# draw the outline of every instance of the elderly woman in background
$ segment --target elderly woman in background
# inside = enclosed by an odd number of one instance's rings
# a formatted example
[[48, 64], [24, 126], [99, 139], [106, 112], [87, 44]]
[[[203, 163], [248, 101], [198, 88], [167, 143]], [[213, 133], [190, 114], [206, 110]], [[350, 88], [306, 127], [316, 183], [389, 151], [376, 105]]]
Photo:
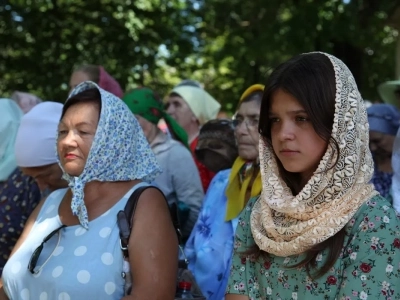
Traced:
[[47, 101], [37, 105], [29, 112], [22, 117], [18, 131], [15, 144], [15, 151], [16, 161], [23, 173], [34, 178], [42, 193], [42, 197], [46, 197], [51, 192], [57, 189], [64, 188], [68, 186], [67, 182], [62, 177], [62, 170], [58, 164], [54, 146], [56, 142], [56, 135], [59, 121], [61, 116], [63, 105], [56, 102]]
[[9, 99], [0, 99], [0, 275], [14, 246], [22, 232], [26, 221], [33, 210], [40, 200], [40, 192], [38, 187], [32, 178], [24, 175], [17, 167], [14, 151], [14, 144], [20, 120], [23, 115], [22, 111], [15, 102]]
[[85, 81], [92, 81], [98, 84], [100, 88], [101, 88], [113, 94], [119, 98], [122, 98], [123, 94], [123, 91], [118, 82], [108, 73], [106, 71], [103, 66], [95, 65], [82, 65], [75, 68], [73, 72], [70, 79], [69, 85], [71, 90], [81, 83]]
[[141, 194], [133, 220], [133, 225], [129, 242], [129, 263], [133, 281], [132, 295], [124, 297], [125, 279], [122, 275], [123, 271], [124, 259], [120, 246], [117, 213], [124, 208], [129, 197], [136, 188], [148, 185], [160, 171], [156, 159], [149, 146], [137, 121], [126, 105], [118, 98], [100, 88], [94, 82], [85, 82], [74, 89], [64, 106], [58, 131], [57, 150], [60, 165], [69, 184], [69, 188], [55, 191], [34, 212], [28, 222], [21, 243], [5, 266], [2, 279], [4, 286], [3, 299], [114, 299], [173, 299], [175, 292], [178, 250], [178, 243], [167, 204], [162, 193], [151, 187]]
[[[238, 157], [232, 161], [232, 155], [225, 160], [233, 162], [228, 169], [222, 170], [213, 178], [207, 193], [195, 227], [188, 240], [185, 247], [185, 252], [189, 261], [189, 267], [204, 295], [210, 300], [223, 300], [228, 280], [234, 241], [234, 236], [239, 214], [246, 205], [249, 198], [261, 194], [261, 180], [258, 151], [258, 124], [260, 107], [264, 85], [257, 84], [249, 87], [241, 96], [233, 124], [238, 151]], [[224, 138], [214, 134], [221, 143], [225, 143], [225, 154], [234, 153], [230, 148], [234, 139], [227, 143], [228, 134], [224, 134]], [[208, 164], [207, 158], [200, 156], [201, 160]], [[205, 146], [203, 142], [200, 138], [199, 147]], [[216, 156], [215, 145], [213, 151]], [[218, 157], [224, 152], [220, 151]], [[210, 145], [215, 144], [215, 139]]]
[[[187, 143], [187, 134], [172, 117], [165, 112], [160, 98], [149, 88], [137, 88], [126, 94], [123, 98], [124, 101], [138, 120], [149, 143], [163, 171], [160, 175], [156, 177], [154, 184], [158, 186], [166, 196], [170, 205], [176, 203], [180, 209], [179, 213], [182, 228], [183, 240], [186, 240], [189, 236], [197, 219], [198, 215], [204, 196], [203, 190], [197, 169]], [[160, 130], [157, 125], [162, 117], [166, 121], [170, 134], [177, 139], [173, 139]]]
[[[193, 156], [195, 151], [201, 126], [208, 121], [216, 118], [221, 106], [212, 96], [200, 87], [185, 84], [176, 86], [169, 95], [167, 105], [167, 113], [171, 115], [188, 134], [189, 143]], [[209, 185], [212, 179], [215, 174], [209, 170], [195, 158], [195, 161], [199, 171], [204, 191], [206, 192]]]
[[367, 109], [369, 128], [369, 141], [370, 149], [372, 153], [375, 166], [372, 182], [382, 196], [391, 200], [391, 196], [390, 192], [392, 184], [393, 169], [392, 168], [392, 156], [394, 141], [398, 130], [400, 126], [400, 113], [395, 106], [388, 104], [373, 104]]

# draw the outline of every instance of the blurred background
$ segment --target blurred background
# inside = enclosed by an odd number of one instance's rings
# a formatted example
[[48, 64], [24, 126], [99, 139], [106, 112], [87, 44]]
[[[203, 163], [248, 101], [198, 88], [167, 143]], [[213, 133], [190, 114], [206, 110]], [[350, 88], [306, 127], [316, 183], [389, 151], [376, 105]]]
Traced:
[[263, 83], [272, 68], [295, 54], [312, 51], [326, 51], [342, 59], [352, 71], [364, 98], [373, 102], [380, 101], [376, 87], [384, 81], [400, 79], [400, 43], [397, 35], [400, 24], [400, 1], [390, 0], [206, 0], [42, 0], [9, 1], [0, 0], [0, 94], [7, 97], [15, 90], [29, 91], [44, 99], [62, 102], [66, 99], [69, 89], [68, 83], [74, 67], [85, 63], [101, 65], [119, 82], [125, 91], [137, 86], [148, 86], [165, 96], [176, 83], [188, 78], [199, 81], [222, 105], [222, 110], [232, 111], [245, 87], [257, 82]]

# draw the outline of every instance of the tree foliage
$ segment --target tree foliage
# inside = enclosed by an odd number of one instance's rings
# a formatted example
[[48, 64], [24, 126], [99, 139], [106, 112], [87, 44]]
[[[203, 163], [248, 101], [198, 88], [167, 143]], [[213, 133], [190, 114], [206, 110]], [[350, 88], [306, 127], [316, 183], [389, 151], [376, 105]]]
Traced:
[[146, 85], [164, 94], [182, 78], [198, 79], [212, 95], [221, 102], [225, 110], [233, 110], [241, 93], [251, 84], [258, 82], [263, 83], [272, 68], [295, 54], [312, 51], [325, 51], [340, 57], [351, 69], [365, 98], [375, 100], [377, 84], [395, 77], [395, 51], [397, 31], [387, 26], [387, 19], [398, 3], [391, 0], [351, 0], [346, 3], [340, 0], [254, 0], [250, 1], [228, 0], [38, 0], [15, 1], [0, 4], [0, 91], [4, 96], [15, 90], [29, 90], [46, 99], [64, 100], [67, 93], [67, 84], [73, 67], [83, 63], [102, 64], [127, 90], [135, 85]]

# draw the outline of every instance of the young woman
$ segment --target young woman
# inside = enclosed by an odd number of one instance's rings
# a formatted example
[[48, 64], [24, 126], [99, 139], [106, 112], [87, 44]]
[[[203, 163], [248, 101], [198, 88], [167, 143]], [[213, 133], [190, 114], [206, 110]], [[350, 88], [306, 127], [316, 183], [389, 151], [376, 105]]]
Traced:
[[368, 145], [368, 132], [367, 115], [353, 76], [343, 62], [331, 55], [320, 53], [310, 53], [295, 57], [280, 66], [271, 74], [265, 89], [261, 106], [259, 129], [260, 133], [260, 164], [263, 187], [261, 196], [250, 200], [240, 217], [236, 233], [233, 259], [226, 300], [271, 299], [400, 299], [400, 289], [394, 286], [399, 279], [400, 247], [399, 231], [400, 221], [392, 207], [369, 183], [373, 173], [373, 161]]

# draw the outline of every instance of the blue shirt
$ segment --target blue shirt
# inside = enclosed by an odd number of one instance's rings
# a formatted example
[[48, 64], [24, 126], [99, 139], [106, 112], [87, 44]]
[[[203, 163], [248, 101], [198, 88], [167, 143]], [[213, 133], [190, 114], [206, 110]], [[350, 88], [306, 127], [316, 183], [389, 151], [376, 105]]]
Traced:
[[228, 281], [232, 255], [235, 230], [238, 222], [237, 218], [231, 221], [225, 221], [227, 201], [225, 193], [231, 169], [219, 171], [213, 179], [209, 187], [201, 210], [197, 221], [185, 247], [185, 253], [189, 261], [189, 268], [194, 275], [197, 283], [208, 300], [219, 300], [224, 299], [225, 292]]

